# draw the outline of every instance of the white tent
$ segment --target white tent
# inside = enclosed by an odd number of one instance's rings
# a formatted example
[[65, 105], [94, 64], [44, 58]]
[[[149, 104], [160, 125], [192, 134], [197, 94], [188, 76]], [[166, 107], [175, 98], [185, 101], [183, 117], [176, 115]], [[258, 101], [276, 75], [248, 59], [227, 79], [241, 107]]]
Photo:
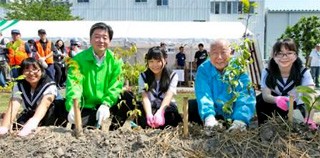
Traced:
[[[174, 53], [178, 51], [177, 48], [182, 45], [186, 46], [185, 49], [186, 57], [189, 64], [194, 60], [194, 54], [197, 49], [197, 45], [202, 42], [208, 50], [209, 43], [216, 39], [222, 38], [231, 40], [232, 41], [237, 41], [242, 38], [245, 28], [245, 26], [240, 22], [165, 22], [143, 21], [102, 21], [113, 28], [114, 32], [112, 43], [112, 47], [124, 47], [128, 46], [132, 43], [136, 44], [138, 51], [135, 62], [143, 62], [143, 56], [147, 51], [148, 48], [159, 45], [161, 41], [164, 42], [170, 47], [171, 53], [168, 58], [168, 66], [171, 67], [175, 64], [175, 55]], [[31, 39], [37, 39], [39, 38], [37, 33], [38, 29], [45, 29], [48, 38], [54, 41], [61, 39], [69, 46], [68, 41], [72, 38], [76, 38], [81, 42], [83, 46], [89, 46], [89, 33], [91, 26], [98, 21], [22, 21], [14, 20], [10, 21], [2, 20], [0, 23], [0, 29], [5, 37], [11, 37], [11, 29], [19, 29], [21, 33], [22, 39], [26, 40]], [[188, 65], [189, 69], [191, 69], [192, 65]]]
[[[207, 44], [214, 39], [223, 38], [233, 40], [237, 40], [241, 38], [245, 29], [244, 25], [239, 22], [161, 22], [139, 21], [102, 21], [114, 28], [114, 38], [113, 42], [114, 46], [135, 42], [138, 47], [148, 47], [157, 45], [161, 42], [176, 44], [196, 45], [201, 42]], [[60, 39], [67, 40], [71, 38], [77, 38], [88, 43], [89, 39], [89, 33], [90, 27], [97, 21], [5, 21], [3, 20], [0, 24], [0, 28], [5, 36], [10, 37], [10, 31], [13, 29], [19, 29], [23, 39], [38, 39], [37, 30], [40, 29], [45, 29], [49, 38], [53, 40]]]

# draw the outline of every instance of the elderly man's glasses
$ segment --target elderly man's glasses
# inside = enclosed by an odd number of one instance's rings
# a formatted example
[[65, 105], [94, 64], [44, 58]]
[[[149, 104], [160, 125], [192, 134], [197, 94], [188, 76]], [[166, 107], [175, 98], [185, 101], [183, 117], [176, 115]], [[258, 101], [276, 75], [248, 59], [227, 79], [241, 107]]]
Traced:
[[290, 58], [296, 55], [297, 54], [293, 51], [287, 51], [286, 53], [284, 52], [279, 52], [275, 54], [275, 57], [279, 58], [283, 58], [285, 56]]
[[33, 70], [26, 70], [23, 72], [25, 75], [34, 74], [38, 73], [40, 70], [41, 69], [37, 69]]

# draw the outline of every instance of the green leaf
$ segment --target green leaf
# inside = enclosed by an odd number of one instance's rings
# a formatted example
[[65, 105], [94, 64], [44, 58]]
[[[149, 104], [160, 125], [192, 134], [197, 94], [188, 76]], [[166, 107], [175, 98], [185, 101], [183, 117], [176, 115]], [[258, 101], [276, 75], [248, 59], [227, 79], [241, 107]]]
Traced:
[[300, 97], [302, 101], [303, 101], [306, 106], [311, 106], [311, 102], [312, 98], [309, 96], [302, 96]]
[[317, 93], [315, 90], [308, 86], [298, 86], [297, 88], [296, 86], [296, 91], [299, 93]]

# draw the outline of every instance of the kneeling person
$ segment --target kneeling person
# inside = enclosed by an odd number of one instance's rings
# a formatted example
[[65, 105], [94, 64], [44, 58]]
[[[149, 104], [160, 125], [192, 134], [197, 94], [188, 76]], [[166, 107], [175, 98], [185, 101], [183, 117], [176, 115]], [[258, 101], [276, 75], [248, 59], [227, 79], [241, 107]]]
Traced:
[[58, 94], [56, 84], [45, 74], [45, 70], [40, 63], [33, 58], [28, 58], [21, 63], [19, 75], [25, 75], [24, 79], [20, 80], [15, 84], [13, 88], [12, 97], [10, 105], [7, 109], [0, 128], [0, 135], [6, 134], [10, 128], [10, 123], [15, 119], [21, 105], [23, 106], [23, 110], [20, 116], [17, 120], [17, 123], [23, 125], [22, 130], [17, 134], [20, 136], [26, 136], [28, 135], [39, 126], [47, 126], [55, 124], [54, 109], [54, 105], [52, 104]]
[[218, 125], [217, 118], [230, 119], [233, 121], [230, 130], [236, 129], [245, 130], [250, 121], [254, 115], [256, 99], [255, 101], [255, 94], [252, 88], [248, 90], [247, 88], [250, 81], [249, 77], [246, 73], [240, 74], [239, 79], [241, 83], [242, 81], [242, 86], [238, 85], [235, 89], [240, 94], [232, 105], [233, 111], [231, 114], [224, 113], [222, 109], [223, 105], [221, 101], [225, 102], [232, 98], [232, 94], [229, 94], [228, 89], [229, 85], [221, 80], [225, 72], [225, 68], [229, 63], [229, 58], [231, 58], [231, 52], [230, 43], [225, 40], [221, 39], [213, 42], [210, 47], [210, 53], [209, 51], [210, 60], [205, 61], [202, 65], [200, 65], [197, 71], [195, 85], [195, 92], [197, 103], [189, 105], [189, 120], [200, 123], [204, 122], [204, 125], [208, 127], [214, 127]]

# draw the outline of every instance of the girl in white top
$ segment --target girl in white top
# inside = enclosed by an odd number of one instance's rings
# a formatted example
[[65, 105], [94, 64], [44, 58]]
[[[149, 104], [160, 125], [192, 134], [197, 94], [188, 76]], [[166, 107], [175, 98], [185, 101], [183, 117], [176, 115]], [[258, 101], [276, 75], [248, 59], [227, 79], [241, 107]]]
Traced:
[[139, 93], [142, 93], [142, 102], [143, 108], [141, 108], [143, 115], [139, 122], [138, 122], [141, 127], [145, 128], [147, 125], [153, 128], [164, 128], [166, 125], [177, 126], [182, 119], [178, 112], [173, 96], [176, 95], [176, 89], [178, 81], [178, 77], [175, 73], [171, 73], [166, 67], [166, 61], [167, 55], [165, 51], [161, 51], [161, 48], [157, 46], [149, 49], [145, 57], [147, 64], [147, 70], [139, 75]]
[[14, 121], [19, 110], [20, 106], [23, 106], [23, 110], [20, 116], [17, 120], [17, 123], [23, 125], [22, 130], [17, 134], [20, 136], [27, 136], [40, 125], [53, 125], [54, 121], [53, 117], [54, 115], [54, 110], [52, 104], [54, 100], [57, 95], [57, 88], [54, 82], [45, 74], [45, 70], [38, 61], [33, 58], [26, 58], [20, 66], [21, 68], [19, 74], [25, 76], [24, 80], [20, 80], [13, 86], [12, 98], [8, 108], [2, 121], [0, 128], [0, 135], [6, 134], [11, 126], [11, 122]]
[[306, 112], [305, 106], [296, 93], [296, 86], [302, 85], [303, 86], [309, 86], [314, 87], [314, 83], [311, 76], [310, 71], [303, 67], [302, 61], [298, 56], [298, 50], [293, 40], [291, 39], [284, 39], [276, 42], [273, 47], [272, 56], [267, 69], [262, 72], [261, 84], [262, 92], [262, 98], [257, 97], [257, 105], [256, 107], [259, 125], [263, 123], [269, 118], [267, 117], [272, 117], [273, 113], [276, 113], [285, 118], [287, 117], [288, 109], [288, 103], [289, 99], [288, 96], [291, 95], [295, 96], [294, 108], [299, 109], [304, 116]]

